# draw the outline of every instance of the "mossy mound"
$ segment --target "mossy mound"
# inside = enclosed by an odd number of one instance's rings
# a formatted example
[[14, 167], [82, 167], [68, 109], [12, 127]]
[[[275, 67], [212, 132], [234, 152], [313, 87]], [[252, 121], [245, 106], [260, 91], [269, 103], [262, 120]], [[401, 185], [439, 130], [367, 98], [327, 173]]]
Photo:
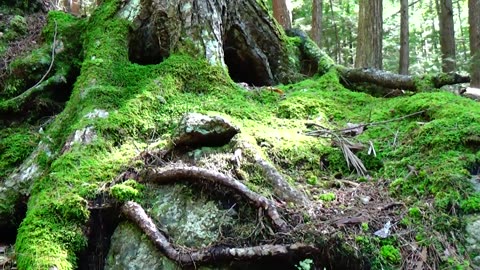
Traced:
[[[76, 253], [85, 248], [86, 240], [82, 231], [89, 217], [88, 200], [105, 193], [105, 186], [129, 166], [135, 166], [132, 161], [142, 149], [146, 149], [154, 142], [164, 145], [172, 136], [179, 120], [185, 113], [194, 112], [225, 117], [242, 131], [234, 140], [237, 144], [248, 143], [257, 148], [289, 178], [290, 184], [305, 188], [317, 202], [326, 201], [342, 212], [342, 201], [332, 188], [327, 196], [313, 196], [313, 190], [320, 188], [324, 179], [348, 177], [356, 178], [346, 163], [340, 150], [332, 146], [330, 138], [319, 138], [308, 136], [306, 123], [316, 123], [332, 130], [341, 129], [348, 123], [379, 123], [369, 127], [353, 140], [375, 147], [376, 155], [368, 154], [368, 148], [357, 153], [365, 164], [371, 177], [361, 179], [374, 184], [390, 185], [391, 192], [399, 199], [427, 214], [406, 216], [403, 226], [418, 229], [419, 233], [433, 229], [445, 236], [450, 229], [459, 229], [454, 215], [445, 215], [452, 208], [476, 213], [478, 208], [472, 206], [468, 169], [477, 164], [480, 156], [477, 136], [480, 132], [480, 107], [475, 102], [447, 93], [435, 91], [391, 99], [375, 98], [367, 94], [349, 91], [340, 84], [338, 76], [333, 70], [322, 76], [291, 85], [280, 86], [286, 96], [262, 88], [247, 90], [234, 84], [223, 67], [214, 67], [204, 60], [181, 54], [173, 54], [160, 64], [144, 66], [130, 63], [128, 59], [129, 22], [115, 17], [121, 1], [106, 1], [88, 21], [78, 21], [60, 13], [50, 13], [50, 19], [55, 18], [59, 29], [74, 27], [86, 30], [80, 39], [65, 38], [65, 47], [77, 52], [74, 58], [81, 69], [70, 98], [63, 112], [59, 114], [45, 132], [44, 139], [48, 140], [54, 154], [38, 160], [46, 169], [45, 174], [32, 187], [27, 216], [20, 226], [16, 247], [19, 269], [47, 269], [55, 265], [58, 269], [73, 269], [77, 266]], [[382, 241], [372, 237], [368, 224], [362, 226], [364, 231], [359, 241], [361, 255], [349, 246], [351, 242], [345, 241], [339, 250], [350, 255], [378, 262], [378, 267], [399, 264], [398, 242], [394, 239]], [[247, 186], [266, 195], [272, 195], [271, 188], [261, 173], [250, 164], [242, 164]], [[110, 190], [120, 200], [141, 198], [140, 190], [130, 184], [124, 183]], [[88, 141], [76, 138], [76, 132], [88, 130], [92, 135]], [[307, 237], [318, 245], [325, 243], [328, 235]], [[429, 218], [448, 221], [442, 225], [428, 223], [426, 227], [421, 221]], [[50, 21], [44, 35], [51, 37], [54, 24]], [[426, 201], [434, 197], [435, 210], [430, 209]], [[412, 117], [401, 118], [420, 111], [425, 111]], [[17, 161], [12, 158], [8, 163], [11, 168]], [[342, 239], [351, 240], [355, 237], [343, 235]], [[227, 152], [233, 150], [227, 147], [221, 150]], [[9, 135], [9, 141], [16, 138]]]

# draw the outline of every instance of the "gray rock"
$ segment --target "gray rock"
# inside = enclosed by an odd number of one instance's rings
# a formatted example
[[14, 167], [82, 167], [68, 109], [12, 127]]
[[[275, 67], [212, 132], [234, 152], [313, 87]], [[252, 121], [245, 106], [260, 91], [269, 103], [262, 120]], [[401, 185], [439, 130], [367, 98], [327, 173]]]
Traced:
[[[220, 238], [220, 225], [233, 226], [234, 220], [229, 213], [231, 209], [222, 209], [217, 202], [205, 199], [201, 194], [182, 184], [174, 184], [176, 185], [160, 186], [156, 190], [149, 190], [144, 201], [150, 206], [146, 210], [162, 232], [166, 233], [172, 242], [178, 245], [201, 248], [208, 246]], [[128, 223], [122, 223], [117, 228], [112, 236], [110, 249], [106, 261], [106, 270], [135, 269], [182, 269], [168, 259], [156, 249], [143, 233], [135, 225]]]
[[466, 232], [466, 237], [465, 246], [472, 259], [473, 257], [473, 264], [479, 267], [480, 265], [480, 215], [472, 215], [465, 219], [467, 224], [465, 228]]
[[191, 147], [212, 146], [222, 146], [228, 143], [233, 136], [234, 136], [241, 131], [239, 129], [231, 124], [226, 120], [218, 116], [208, 116], [196, 113], [188, 113], [181, 120], [174, 136], [173, 140], [176, 146], [187, 146]]
[[105, 270], [141, 270], [145, 269], [156, 270], [166, 270], [181, 269], [176, 264], [165, 257], [157, 250], [136, 226], [126, 223], [121, 223], [115, 231], [111, 239], [111, 246], [106, 261]]

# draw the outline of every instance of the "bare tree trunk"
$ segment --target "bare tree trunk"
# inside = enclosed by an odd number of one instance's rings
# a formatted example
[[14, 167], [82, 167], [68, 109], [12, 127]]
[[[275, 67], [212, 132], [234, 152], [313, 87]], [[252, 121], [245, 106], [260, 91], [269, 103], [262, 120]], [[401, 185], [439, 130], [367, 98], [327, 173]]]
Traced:
[[401, 11], [400, 9], [401, 17], [400, 42], [400, 54], [399, 73], [404, 75], [408, 75], [409, 63], [409, 23], [408, 4], [408, 0], [401, 0]]
[[470, 39], [471, 65], [470, 69], [471, 77], [471, 86], [473, 87], [480, 88], [480, 0], [468, 0], [469, 11]]
[[451, 72], [455, 71], [456, 67], [455, 54], [455, 37], [454, 32], [453, 13], [452, 0], [441, 0], [440, 3], [439, 25], [440, 29], [440, 41], [442, 57], [442, 72]]
[[280, 24], [284, 29], [289, 29], [293, 26], [291, 24], [292, 22], [291, 13], [289, 9], [289, 5], [286, 2], [290, 0], [273, 0], [273, 13], [274, 17]]
[[382, 14], [383, 10], [382, 0], [360, 0], [359, 5], [359, 20], [358, 25], [357, 48], [355, 64], [355, 67], [366, 67], [382, 69], [382, 50], [383, 28]]
[[456, 2], [457, 6], [457, 12], [460, 28], [459, 26], [461, 39], [460, 40], [462, 48], [462, 54], [465, 61], [467, 61], [468, 60], [467, 51], [466, 39], [465, 34], [462, 27], [460, 26], [463, 24], [464, 18], [462, 18], [461, 12], [461, 8], [460, 1], [458, 1]]
[[311, 35], [314, 42], [320, 47], [321, 47], [322, 34], [322, 30], [323, 4], [323, 0], [313, 0], [312, 5], [312, 24]]
[[335, 33], [335, 60], [338, 62], [342, 61], [341, 60], [341, 53], [342, 55], [339, 36], [338, 32], [338, 28], [334, 18], [335, 16], [333, 10], [333, 4], [332, 0], [330, 0], [330, 12], [331, 12], [333, 28]]

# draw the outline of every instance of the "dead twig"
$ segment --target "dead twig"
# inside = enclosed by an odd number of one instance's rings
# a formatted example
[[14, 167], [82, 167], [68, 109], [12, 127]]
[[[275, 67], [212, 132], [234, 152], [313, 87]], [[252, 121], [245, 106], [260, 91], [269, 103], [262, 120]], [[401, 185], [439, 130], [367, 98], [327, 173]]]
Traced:
[[35, 88], [43, 82], [50, 72], [52, 70], [55, 58], [56, 40], [57, 36], [58, 26], [56, 20], [54, 21], [55, 25], [54, 34], [52, 46], [51, 61], [48, 69], [44, 75], [42, 77], [36, 84], [25, 91], [26, 92], [34, 88]]
[[365, 123], [366, 124], [360, 124], [353, 127], [346, 128], [342, 129], [333, 130], [332, 132], [343, 132], [350, 131], [356, 129], [360, 128], [358, 127], [362, 127], [364, 128], [370, 126], [376, 126], [385, 124], [398, 121], [418, 115], [422, 114], [428, 111], [433, 109], [434, 108], [430, 108], [420, 111], [416, 112], [406, 115], [400, 117], [382, 121]]

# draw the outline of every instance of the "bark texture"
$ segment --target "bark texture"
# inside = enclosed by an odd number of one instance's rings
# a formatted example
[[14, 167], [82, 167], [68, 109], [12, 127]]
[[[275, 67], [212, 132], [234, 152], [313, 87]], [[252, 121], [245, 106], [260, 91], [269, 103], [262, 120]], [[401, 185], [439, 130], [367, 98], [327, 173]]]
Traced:
[[172, 52], [179, 51], [185, 51], [199, 55], [204, 55], [210, 63], [228, 66], [231, 78], [238, 82], [244, 82], [255, 85], [268, 85], [295, 80], [295, 64], [291, 62], [280, 32], [276, 24], [271, 20], [266, 9], [254, 0], [238, 1], [214, 0], [203, 1], [197, 0], [182, 1], [178, 0], [166, 1], [157, 1], [147, 0], [141, 6], [139, 11], [134, 14], [127, 5], [122, 11], [125, 17], [133, 17], [135, 28], [130, 43], [130, 57], [132, 61], [144, 64], [152, 64], [160, 62]]
[[281, 26], [285, 29], [289, 29], [293, 26], [291, 24], [292, 22], [292, 18], [291, 13], [289, 9], [289, 5], [288, 4], [289, 0], [273, 0], [273, 13], [274, 17]]
[[408, 75], [409, 65], [409, 25], [408, 0], [401, 0], [401, 7], [400, 12], [401, 16], [400, 35], [400, 54], [399, 73], [403, 75]]
[[382, 18], [383, 10], [382, 0], [360, 0], [359, 5], [359, 17], [358, 26], [357, 47], [355, 63], [355, 68], [364, 67], [375, 68], [382, 69], [382, 50], [383, 28], [383, 22]]
[[453, 13], [452, 0], [440, 0], [440, 14], [439, 18], [440, 34], [440, 41], [442, 57], [442, 72], [451, 72], [455, 71], [456, 67], [455, 58], [455, 37], [454, 32]]
[[312, 5], [312, 24], [311, 35], [312, 39], [317, 45], [317, 46], [321, 47], [322, 33], [322, 28], [323, 6], [323, 0], [313, 0]]
[[471, 86], [473, 87], [480, 88], [480, 0], [469, 0], [468, 4], [469, 6], [470, 43], [471, 61], [470, 74], [471, 72]]

